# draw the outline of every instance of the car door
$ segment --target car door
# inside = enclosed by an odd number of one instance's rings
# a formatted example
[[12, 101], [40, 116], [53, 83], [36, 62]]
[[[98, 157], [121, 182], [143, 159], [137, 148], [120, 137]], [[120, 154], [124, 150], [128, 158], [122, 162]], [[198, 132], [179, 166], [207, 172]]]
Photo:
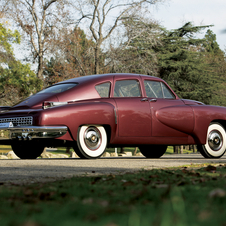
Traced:
[[122, 79], [114, 78], [114, 90], [113, 97], [115, 101], [117, 107], [118, 129], [118, 133], [119, 137], [151, 137], [151, 114], [149, 104], [142, 96], [142, 93], [140, 84], [140, 80], [137, 76], [129, 79], [121, 78]]
[[[185, 105], [181, 99], [177, 98], [167, 85], [161, 81], [156, 81], [144, 79], [144, 85], [147, 98], [150, 107], [152, 118], [152, 137], [184, 137], [188, 136], [187, 132], [188, 133], [193, 130], [194, 120], [193, 112], [190, 106]], [[186, 131], [186, 133], [183, 132]]]

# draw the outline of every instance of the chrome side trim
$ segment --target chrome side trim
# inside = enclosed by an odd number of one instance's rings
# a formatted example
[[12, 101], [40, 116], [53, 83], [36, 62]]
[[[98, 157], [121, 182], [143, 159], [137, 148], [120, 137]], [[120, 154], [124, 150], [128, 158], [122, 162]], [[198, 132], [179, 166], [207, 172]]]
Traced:
[[118, 122], [117, 117], [117, 113], [115, 107], [114, 109], [115, 121], [116, 126], [117, 124], [117, 120]]
[[65, 126], [19, 126], [17, 127], [0, 127], [0, 140], [29, 140], [37, 138], [57, 138], [62, 136], [66, 134], [68, 130], [69, 129]]

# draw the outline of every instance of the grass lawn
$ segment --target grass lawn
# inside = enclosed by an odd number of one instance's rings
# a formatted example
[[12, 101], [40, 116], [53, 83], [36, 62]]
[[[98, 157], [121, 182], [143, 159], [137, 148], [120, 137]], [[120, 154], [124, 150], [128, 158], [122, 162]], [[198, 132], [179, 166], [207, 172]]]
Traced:
[[167, 169], [157, 169], [148, 171], [144, 170], [137, 173], [130, 173], [122, 175], [95, 176], [95, 171], [92, 177], [83, 176], [56, 182], [25, 185], [1, 184], [0, 189], [0, 222], [1, 226], [18, 226], [53, 226], [69, 226], [74, 225], [89, 226], [154, 226], [201, 225], [206, 226], [211, 225], [226, 225], [226, 165], [202, 165]]

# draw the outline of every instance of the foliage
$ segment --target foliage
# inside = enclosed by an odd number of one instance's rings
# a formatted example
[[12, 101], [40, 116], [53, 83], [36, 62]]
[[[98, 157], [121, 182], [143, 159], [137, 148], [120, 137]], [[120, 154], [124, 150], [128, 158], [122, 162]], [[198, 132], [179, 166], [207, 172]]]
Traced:
[[11, 105], [17, 102], [31, 94], [41, 89], [42, 82], [36, 77], [35, 73], [31, 70], [29, 64], [23, 64], [15, 59], [13, 52], [12, 43], [20, 44], [21, 37], [18, 31], [16, 29], [14, 32], [9, 29], [5, 28], [4, 24], [0, 24], [0, 48], [1, 46], [0, 58], [0, 105]]
[[14, 60], [10, 62], [9, 62], [7, 68], [0, 68], [0, 105], [11, 105], [16, 103], [30, 95], [40, 90], [42, 86], [42, 81], [36, 77], [35, 73], [30, 69], [30, 65], [28, 64], [23, 64], [19, 61]]
[[[0, 194], [1, 203], [0, 210], [1, 225], [77, 225], [95, 225], [102, 226], [112, 225], [116, 226], [125, 225], [131, 226], [166, 225], [224, 225], [226, 217], [224, 213], [226, 197], [225, 185], [226, 165], [220, 165], [216, 166], [203, 164], [198, 167], [194, 165], [189, 165], [192, 167], [182, 167], [171, 169], [162, 169], [146, 170], [139, 172], [132, 172], [121, 175], [96, 175], [95, 171], [92, 172], [93, 176], [83, 176], [56, 182], [32, 184], [28, 185], [19, 182], [15, 184], [7, 184], [1, 183]], [[12, 215], [17, 217], [12, 218]]]
[[168, 83], [179, 96], [186, 99], [193, 99], [198, 100], [207, 104], [211, 102], [215, 88], [214, 84], [218, 81], [212, 72], [211, 67], [206, 60], [207, 49], [206, 51], [205, 46], [207, 40], [204, 38], [196, 38], [196, 36], [200, 31], [209, 27], [210, 26], [194, 26], [190, 23], [186, 23], [183, 27], [172, 31], [165, 30], [162, 36], [162, 41], [163, 45], [155, 49], [158, 55], [159, 76], [163, 79], [167, 81]]
[[12, 30], [8, 29], [1, 23], [0, 24], [0, 63], [7, 63], [8, 60], [12, 60], [14, 58], [13, 53], [13, 49], [11, 44], [14, 43], [15, 43], [19, 44], [21, 40], [21, 37], [18, 31], [16, 30], [13, 32]]
[[31, 51], [30, 50], [32, 60], [37, 63], [37, 76], [41, 79], [43, 79], [43, 75], [44, 57], [49, 51], [49, 47], [56, 34], [59, 27], [63, 26], [63, 22], [64, 23], [68, 21], [68, 15], [67, 0], [39, 0], [35, 1], [19, 0], [2, 0], [2, 4], [7, 4], [4, 14], [9, 18], [14, 21], [16, 26], [17, 26], [23, 31], [26, 38], [27, 44], [30, 47]]
[[206, 41], [204, 45], [205, 48], [207, 52], [205, 55], [205, 59], [214, 77], [217, 81], [214, 86], [214, 92], [213, 97], [210, 103], [216, 105], [221, 105], [226, 106], [226, 101], [225, 97], [226, 93], [225, 88], [226, 80], [225, 82], [226, 67], [226, 63], [225, 54], [220, 48], [216, 40], [216, 36], [211, 30], [207, 30], [205, 37]]
[[53, 55], [49, 61], [46, 61], [44, 72], [45, 79], [47, 84], [52, 84], [56, 82], [62, 81], [62, 80], [74, 77], [88, 75], [94, 73], [94, 62], [93, 58], [94, 54], [94, 43], [86, 37], [84, 31], [77, 27], [72, 30], [68, 29], [62, 29], [58, 39], [55, 39], [54, 43], [52, 43], [52, 47], [54, 50]]

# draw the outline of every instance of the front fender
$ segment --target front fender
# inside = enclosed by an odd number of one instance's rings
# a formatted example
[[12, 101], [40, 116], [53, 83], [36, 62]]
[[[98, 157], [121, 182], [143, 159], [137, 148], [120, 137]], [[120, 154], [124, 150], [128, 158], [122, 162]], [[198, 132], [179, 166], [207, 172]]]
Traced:
[[194, 126], [194, 114], [192, 108], [189, 106], [184, 105], [181, 105], [177, 106], [171, 106], [162, 108], [156, 111], [156, 118], [162, 123], [167, 126], [177, 130], [185, 133], [190, 134], [193, 132]]
[[198, 139], [199, 143], [204, 144], [206, 143], [206, 139], [208, 128], [211, 122], [215, 121], [217, 122], [226, 121], [226, 108], [224, 107], [217, 106], [205, 105], [200, 106], [196, 105], [198, 106], [192, 106], [194, 112], [195, 118], [195, 124], [193, 133]]
[[197, 144], [206, 144], [206, 137], [208, 128], [211, 122], [216, 121], [220, 122], [222, 121], [226, 121], [226, 109], [225, 107], [205, 105], [186, 105], [184, 106], [173, 106], [167, 107], [160, 109], [156, 112], [156, 116], [159, 121], [164, 124], [170, 127], [193, 136]]

